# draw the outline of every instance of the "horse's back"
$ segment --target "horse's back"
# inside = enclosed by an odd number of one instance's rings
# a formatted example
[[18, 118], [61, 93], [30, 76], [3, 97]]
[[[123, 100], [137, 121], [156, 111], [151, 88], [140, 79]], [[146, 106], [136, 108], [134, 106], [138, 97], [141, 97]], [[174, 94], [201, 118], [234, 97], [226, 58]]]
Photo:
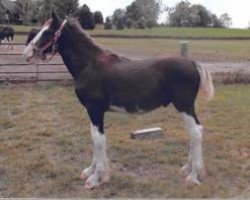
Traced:
[[194, 62], [187, 59], [180, 58], [176, 57], [171, 57], [167, 58], [157, 58], [145, 60], [135, 60], [137, 61], [129, 60], [123, 60], [120, 62], [118, 62], [112, 66], [108, 67], [109, 75], [115, 79], [124, 80], [124, 81], [128, 79], [131, 83], [136, 82], [145, 82], [146, 85], [148, 81], [152, 80], [159, 81], [166, 81], [165, 85], [166, 84], [170, 84], [172, 82], [183, 82], [188, 81], [195, 82], [199, 82], [199, 75]]

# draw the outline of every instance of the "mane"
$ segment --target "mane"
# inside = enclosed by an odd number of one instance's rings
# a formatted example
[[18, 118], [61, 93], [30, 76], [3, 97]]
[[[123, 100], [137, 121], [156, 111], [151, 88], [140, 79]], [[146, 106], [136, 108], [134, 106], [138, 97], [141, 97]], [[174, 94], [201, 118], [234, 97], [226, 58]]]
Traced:
[[51, 25], [52, 23], [52, 19], [50, 19], [46, 21], [43, 25], [43, 27], [48, 26], [46, 25]]
[[67, 21], [67, 25], [71, 27], [69, 28], [75, 33], [77, 34], [73, 36], [75, 36], [80, 41], [78, 42], [84, 41], [82, 42], [87, 43], [95, 47], [100, 50], [102, 50], [102, 49], [99, 45], [98, 46], [95, 42], [89, 35], [86, 31], [84, 31], [82, 27], [78, 21], [77, 19], [73, 18], [68, 18]]
[[[67, 23], [71, 31], [72, 32], [74, 33], [74, 37], [76, 37], [80, 44], [81, 42], [87, 45], [88, 46], [94, 47], [98, 52], [97, 56], [96, 54], [96, 59], [100, 62], [104, 64], [110, 64], [115, 63], [122, 59], [120, 56], [108, 50], [102, 48], [98, 45], [95, 42], [89, 35], [82, 27], [76, 18], [68, 18]], [[88, 51], [87, 55], [89, 53], [90, 49], [91, 48], [89, 48], [84, 49]]]

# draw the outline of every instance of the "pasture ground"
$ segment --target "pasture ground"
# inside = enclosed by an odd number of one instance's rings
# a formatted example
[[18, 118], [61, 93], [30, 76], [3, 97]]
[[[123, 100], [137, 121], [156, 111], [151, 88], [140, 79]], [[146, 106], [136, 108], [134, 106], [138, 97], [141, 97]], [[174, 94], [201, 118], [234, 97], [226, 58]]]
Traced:
[[[250, 197], [250, 103], [250, 85], [244, 85], [216, 86], [216, 94], [214, 99], [208, 103], [198, 101], [197, 109], [199, 118], [205, 127], [204, 136], [204, 155], [208, 177], [202, 186], [186, 187], [183, 179], [179, 174], [179, 169], [187, 161], [189, 138], [183, 127], [181, 117], [172, 107], [162, 108], [148, 114], [142, 115], [107, 114], [105, 126], [108, 139], [108, 154], [112, 171], [111, 182], [101, 188], [91, 191], [84, 190], [84, 184], [79, 178], [80, 171], [90, 164], [92, 156], [92, 147], [89, 121], [86, 113], [79, 103], [74, 94], [72, 86], [64, 86], [48, 84], [41, 85], [9, 85], [0, 87], [0, 95], [1, 99], [0, 112], [0, 197], [80, 197], [84, 198], [101, 197], [124, 197], [151, 198], [170, 197], [174, 198], [231, 197]], [[153, 141], [137, 141], [129, 139], [129, 133], [134, 130], [151, 127], [158, 126], [163, 127], [164, 135], [161, 139]]]

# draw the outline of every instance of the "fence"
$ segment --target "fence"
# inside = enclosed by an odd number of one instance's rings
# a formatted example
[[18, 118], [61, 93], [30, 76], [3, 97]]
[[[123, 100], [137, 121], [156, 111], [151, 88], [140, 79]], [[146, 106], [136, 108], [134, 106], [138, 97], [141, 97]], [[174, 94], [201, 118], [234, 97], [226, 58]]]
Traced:
[[[22, 55], [22, 52], [26, 44], [20, 43], [13, 43], [14, 50], [6, 50], [4, 53], [3, 51], [8, 44], [2, 44], [0, 48], [0, 82], [27, 82], [50, 81], [59, 81], [72, 79], [68, 72], [60, 57], [58, 56], [54, 57], [53, 60], [47, 63], [42, 63], [40, 62], [36, 64], [31, 65], [25, 61]], [[185, 40], [181, 42], [180, 50], [181, 56], [187, 58], [188, 50], [188, 44]]]
[[51, 61], [47, 63], [41, 62], [34, 64], [30, 64], [26, 62], [22, 54], [23, 49], [25, 44], [21, 43], [13, 43], [13, 50], [7, 49], [6, 44], [2, 44], [0, 48], [0, 82], [13, 82], [17, 83], [26, 82], [51, 81], [55, 81], [70, 80], [71, 77], [61, 59], [59, 56], [55, 56]]

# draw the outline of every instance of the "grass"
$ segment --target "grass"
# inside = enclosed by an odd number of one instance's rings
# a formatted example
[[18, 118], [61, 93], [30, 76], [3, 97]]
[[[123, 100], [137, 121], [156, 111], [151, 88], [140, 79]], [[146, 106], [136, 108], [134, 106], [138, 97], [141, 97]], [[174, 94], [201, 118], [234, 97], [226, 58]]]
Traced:
[[[180, 55], [180, 40], [154, 39], [141, 39], [137, 40], [129, 39], [96, 39], [96, 42], [104, 47], [113, 51], [121, 53], [125, 55], [129, 55], [139, 57], [154, 57], [176, 55]], [[189, 43], [189, 58], [196, 60], [211, 61], [213, 60], [218, 61], [236, 61], [249, 60], [250, 44], [250, 40], [245, 41], [233, 40], [228, 41], [220, 40], [215, 40], [211, 41], [205, 40], [190, 40]]]
[[185, 37], [202, 38], [239, 38], [250, 37], [250, 30], [244, 29], [231, 29], [217, 28], [219, 29], [213, 28], [189, 28], [169, 27], [156, 27], [158, 28], [146, 29], [125, 29], [121, 31], [117, 30], [103, 30], [102, 28], [98, 28], [93, 31], [89, 31], [90, 34], [109, 35], [107, 34], [114, 35], [125, 35], [132, 36], [130, 35], [139, 36], [153, 36], [174, 37], [180, 37], [187, 38]]
[[[108, 49], [119, 54], [129, 55], [132, 58], [143, 58], [164, 56], [179, 55], [180, 49], [180, 40], [164, 39], [123, 39], [101, 38], [95, 38], [96, 43], [104, 48]], [[238, 40], [189, 40], [189, 58], [196, 60], [209, 61], [249, 61], [250, 44], [250, 40], [244, 40], [246, 41]], [[26, 36], [15, 36], [15, 42], [19, 42], [23, 43], [27, 38]]]
[[34, 24], [34, 26], [30, 26], [18, 25], [10, 25], [14, 28], [15, 32], [28, 32], [33, 28], [39, 28], [39, 26], [35, 26]]
[[[133, 29], [115, 30], [117, 29], [109, 30], [105, 30], [104, 31], [103, 26], [97, 26], [97, 28], [92, 31], [87, 31], [92, 35], [119, 35], [132, 36], [130, 35], [137, 36], [151, 36], [176, 37], [180, 37], [209, 38], [245, 38], [249, 38], [250, 36], [250, 30], [246, 29], [236, 29], [214, 28], [190, 28], [168, 27], [158, 27], [150, 29]], [[14, 27], [15, 31], [22, 32], [29, 32], [31, 28], [37, 27], [35, 26], [18, 26], [16, 25], [12, 27]]]
[[[162, 108], [145, 115], [139, 115], [107, 114], [105, 126], [108, 138], [108, 153], [111, 164], [112, 174], [111, 182], [107, 185], [93, 191], [87, 191], [82, 188], [84, 184], [78, 177], [81, 170], [89, 165], [92, 157], [92, 148], [89, 121], [86, 113], [77, 100], [71, 86], [50, 85], [37, 85], [1, 86], [0, 93], [1, 100], [0, 109], [0, 197], [70, 197], [93, 198], [125, 197], [150, 198], [203, 198], [208, 197], [212, 198], [221, 197], [250, 197], [249, 185], [250, 173], [250, 130], [250, 85], [216, 86], [216, 97], [209, 104], [198, 101], [198, 114], [205, 127], [204, 140], [204, 154], [208, 177], [203, 185], [190, 188], [185, 187], [183, 178], [179, 176], [179, 168], [187, 161], [188, 143], [188, 137], [184, 129], [180, 116], [171, 106], [167, 109]], [[132, 130], [157, 126], [164, 128], [164, 135], [160, 140], [148, 141], [134, 141], [129, 138], [129, 134]]]

